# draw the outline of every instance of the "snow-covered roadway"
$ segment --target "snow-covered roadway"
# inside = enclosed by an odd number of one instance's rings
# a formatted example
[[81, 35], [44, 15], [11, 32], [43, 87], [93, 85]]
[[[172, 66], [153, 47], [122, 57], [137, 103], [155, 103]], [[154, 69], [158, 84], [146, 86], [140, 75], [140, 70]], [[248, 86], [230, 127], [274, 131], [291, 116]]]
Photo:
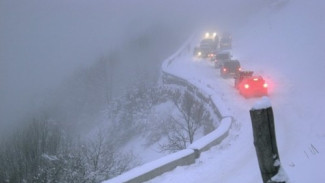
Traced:
[[[228, 106], [236, 121], [234, 125], [229, 138], [224, 141], [221, 145], [213, 148], [209, 151], [203, 154], [197, 161], [197, 163], [188, 167], [178, 167], [172, 172], [167, 173], [150, 181], [151, 183], [160, 182], [214, 182], [231, 183], [240, 181], [249, 183], [262, 182], [260, 174], [256, 155], [253, 143], [253, 138], [249, 112], [250, 109], [258, 99], [246, 99], [241, 96], [233, 86], [233, 79], [222, 79], [219, 75], [219, 70], [215, 69], [212, 63], [206, 60], [197, 59], [193, 59], [190, 52], [177, 59], [169, 67], [169, 72], [193, 82], [198, 82], [206, 86], [211, 89], [221, 97], [223, 102]], [[311, 141], [304, 139], [304, 126], [293, 126], [293, 123], [299, 124], [299, 119], [303, 113], [298, 114], [292, 106], [285, 101], [285, 94], [277, 93], [271, 90], [270, 98], [273, 105], [275, 116], [275, 121], [279, 150], [283, 168], [287, 171], [292, 180], [296, 179], [301, 180], [305, 177], [303, 173], [311, 175], [306, 181], [313, 177], [316, 183], [318, 181], [321, 174], [317, 167], [319, 163], [313, 164], [324, 157], [309, 147], [308, 144], [321, 148], [322, 146], [319, 141]]]
[[[325, 13], [321, 7], [325, 6], [323, 1], [314, 1], [310, 3], [303, 1], [290, 2], [288, 6], [272, 16], [267, 12], [261, 12], [257, 19], [233, 34], [234, 46], [232, 54], [239, 59], [244, 69], [253, 70], [257, 73], [263, 75], [268, 80], [270, 87], [270, 99], [273, 107], [278, 147], [282, 166], [290, 179], [291, 183], [302, 182], [321, 183], [325, 182], [325, 176], [323, 169], [325, 161], [325, 116], [324, 112], [325, 94], [325, 60], [324, 43], [325, 21], [318, 17], [325, 17]], [[218, 72], [210, 62], [205, 60], [193, 59], [189, 50], [188, 55], [184, 55], [173, 62], [168, 69], [176, 75], [195, 82], [199, 82], [202, 87], [209, 88], [222, 98], [221, 102], [228, 106], [235, 120], [230, 136], [220, 145], [212, 148], [208, 151], [203, 153], [196, 163], [190, 166], [176, 168], [174, 171], [166, 173], [150, 181], [150, 183], [173, 182], [183, 182], [194, 183], [199, 182], [210, 183], [214, 182], [227, 183], [233, 183], [237, 182], [250, 183], [262, 182], [253, 142], [253, 137], [249, 111], [259, 98], [245, 99], [233, 88], [233, 79], [221, 79]], [[307, 11], [301, 16], [301, 9]]]
[[[232, 175], [240, 175], [246, 167], [255, 167], [256, 172], [251, 172], [251, 170], [247, 170], [248, 175], [253, 175], [243, 177], [239, 180], [246, 180], [243, 182], [255, 182], [257, 177], [259, 177], [258, 164], [253, 143], [249, 112], [250, 107], [256, 99], [246, 100], [237, 93], [233, 86], [233, 79], [223, 79], [219, 76], [219, 72], [214, 68], [212, 63], [208, 61], [199, 59], [193, 59], [190, 52], [189, 53], [174, 61], [169, 67], [169, 72], [193, 82], [193, 83], [198, 82], [206, 86], [211, 89], [221, 97], [223, 101], [229, 108], [234, 116], [235, 120], [241, 120], [234, 123], [231, 136], [220, 145], [207, 152], [202, 154], [196, 164], [188, 167], [180, 167], [171, 173], [167, 173], [151, 181], [152, 182], [214, 182], [218, 179], [218, 182], [227, 182]], [[167, 174], [173, 174], [170, 176]]]

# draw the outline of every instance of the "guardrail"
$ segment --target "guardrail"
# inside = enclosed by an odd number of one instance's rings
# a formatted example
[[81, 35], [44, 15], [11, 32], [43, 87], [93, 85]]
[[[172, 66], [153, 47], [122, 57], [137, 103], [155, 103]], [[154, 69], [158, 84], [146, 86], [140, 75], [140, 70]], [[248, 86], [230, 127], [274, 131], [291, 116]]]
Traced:
[[185, 79], [168, 72], [168, 66], [178, 57], [185, 53], [186, 50], [190, 51], [191, 49], [194, 36], [191, 36], [180, 48], [177, 52], [163, 62], [161, 80], [164, 85], [175, 85], [184, 87], [197, 97], [206, 103], [209, 104], [213, 111], [219, 118], [220, 124], [215, 130], [191, 144], [188, 148], [168, 155], [157, 160], [153, 161], [132, 169], [114, 178], [103, 182], [104, 183], [135, 183], [144, 182], [149, 180], [164, 173], [172, 170], [178, 166], [183, 166], [193, 164], [200, 155], [203, 152], [209, 149], [213, 146], [221, 143], [228, 135], [233, 119], [227, 109], [223, 104], [219, 97], [215, 95], [213, 91], [203, 90], [200, 83], [194, 83]]

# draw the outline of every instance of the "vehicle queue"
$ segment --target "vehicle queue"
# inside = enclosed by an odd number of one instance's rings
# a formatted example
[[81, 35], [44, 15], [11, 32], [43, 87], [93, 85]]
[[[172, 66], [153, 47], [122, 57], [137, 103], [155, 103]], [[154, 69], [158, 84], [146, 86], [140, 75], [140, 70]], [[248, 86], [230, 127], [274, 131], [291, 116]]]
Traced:
[[214, 67], [220, 70], [220, 76], [225, 79], [230, 78], [234, 78], [235, 82], [234, 83], [235, 88], [238, 89], [239, 93], [246, 98], [264, 96], [268, 95], [268, 85], [262, 76], [258, 75], [253, 75], [254, 71], [243, 71], [240, 64], [239, 60], [232, 59], [232, 56], [230, 51], [232, 47], [232, 38], [230, 33], [223, 33], [220, 38], [216, 32], [211, 33], [207, 32], [201, 40], [198, 46], [194, 48], [193, 55], [196, 57], [205, 59], [214, 63]]

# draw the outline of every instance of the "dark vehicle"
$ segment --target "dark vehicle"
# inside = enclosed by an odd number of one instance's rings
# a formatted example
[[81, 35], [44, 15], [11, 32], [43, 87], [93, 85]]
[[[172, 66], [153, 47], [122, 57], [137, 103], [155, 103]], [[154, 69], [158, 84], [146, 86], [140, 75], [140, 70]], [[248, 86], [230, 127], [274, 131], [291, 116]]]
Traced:
[[211, 34], [207, 32], [205, 35], [205, 38], [200, 41], [200, 45], [199, 46], [194, 48], [193, 56], [204, 58], [208, 58], [212, 61], [215, 59], [216, 53], [218, 49], [219, 45], [219, 37], [218, 37], [216, 32], [215, 32], [212, 34]]
[[220, 69], [220, 73], [221, 77], [225, 78], [228, 77], [234, 77], [238, 74], [241, 69], [240, 64], [238, 60], [232, 60], [224, 62], [221, 68]]
[[228, 33], [226, 33], [221, 37], [220, 42], [220, 48], [221, 50], [230, 49], [232, 48], [232, 38], [230, 34]]
[[265, 81], [262, 76], [244, 76], [241, 81], [237, 81], [237, 87], [239, 91], [239, 93], [245, 97], [245, 98], [254, 97], [258, 97], [268, 95], [268, 85]]
[[218, 52], [216, 55], [214, 61], [213, 59], [215, 67], [215, 68], [219, 68], [225, 63], [223, 62], [230, 61], [232, 56], [231, 55], [229, 51], [220, 51], [222, 52]]
[[213, 39], [203, 39], [200, 43], [200, 48], [199, 46], [200, 52], [201, 52], [200, 57], [205, 58], [213, 58], [215, 55], [215, 53], [217, 49], [216, 41]]

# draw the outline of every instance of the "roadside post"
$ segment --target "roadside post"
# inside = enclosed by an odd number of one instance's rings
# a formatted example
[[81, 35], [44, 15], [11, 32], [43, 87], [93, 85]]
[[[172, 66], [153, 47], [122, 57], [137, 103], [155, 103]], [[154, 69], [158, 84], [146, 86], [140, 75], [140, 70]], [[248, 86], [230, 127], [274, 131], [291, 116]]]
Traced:
[[284, 183], [287, 181], [287, 177], [281, 167], [280, 159], [277, 146], [275, 130], [273, 111], [268, 97], [264, 97], [259, 101], [258, 101], [250, 111], [251, 118], [253, 131], [254, 143], [255, 148], [259, 164], [259, 166], [263, 181], [263, 183]]

